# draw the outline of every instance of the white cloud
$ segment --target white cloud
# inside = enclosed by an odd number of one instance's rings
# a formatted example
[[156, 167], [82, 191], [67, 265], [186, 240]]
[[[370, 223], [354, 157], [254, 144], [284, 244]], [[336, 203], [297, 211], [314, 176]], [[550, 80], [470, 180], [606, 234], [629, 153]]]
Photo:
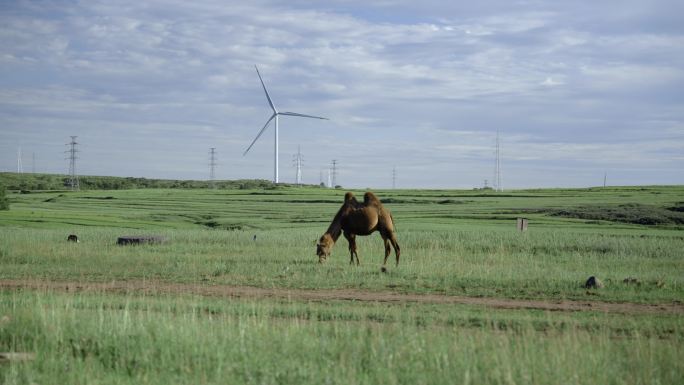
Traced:
[[540, 83], [542, 85], [551, 87], [561, 85], [565, 84], [561, 81], [555, 80], [551, 77], [549, 75], [544, 81]]

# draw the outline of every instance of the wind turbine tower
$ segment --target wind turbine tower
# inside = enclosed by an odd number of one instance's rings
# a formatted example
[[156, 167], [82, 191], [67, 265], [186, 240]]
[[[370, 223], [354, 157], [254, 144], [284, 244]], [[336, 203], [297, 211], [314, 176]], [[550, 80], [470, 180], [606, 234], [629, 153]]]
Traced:
[[261, 77], [257, 67], [255, 65], [255, 68], [265, 93], [269, 104], [273, 112], [271, 116], [267, 121], [254, 140], [243, 154], [244, 157], [266, 129], [271, 121], [275, 119], [274, 142], [274, 183], [279, 183], [279, 163], [278, 159], [279, 153], [279, 145], [278, 138], [279, 132], [278, 119], [280, 115], [328, 120], [327, 118], [291, 112], [279, 112], [276, 108], [269, 94]]
[[70, 164], [69, 165], [69, 185], [72, 191], [78, 191], [80, 188], [78, 176], [76, 172], [76, 159], [78, 159], [75, 154], [79, 151], [75, 148], [78, 144], [76, 141], [77, 136], [71, 136], [71, 142], [67, 144], [71, 147], [67, 152], [69, 155]]
[[500, 147], [499, 132], [497, 129], [496, 142], [496, 149], [495, 151], [496, 155], [495, 166], [494, 179], [493, 183], [494, 191], [499, 192], [503, 192], [503, 189], [501, 181], [501, 168], [500, 151]]
[[302, 157], [300, 146], [298, 146], [298, 150], [297, 154], [293, 155], [293, 161], [294, 165], [296, 168], [296, 182], [297, 186], [302, 184], [301, 170], [303, 162], [303, 155]]

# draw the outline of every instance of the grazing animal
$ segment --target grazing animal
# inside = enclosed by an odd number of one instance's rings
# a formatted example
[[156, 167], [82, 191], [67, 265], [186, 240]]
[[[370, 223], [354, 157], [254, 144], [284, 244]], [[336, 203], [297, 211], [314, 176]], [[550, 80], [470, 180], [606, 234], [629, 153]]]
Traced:
[[67, 236], [67, 241], [72, 242], [78, 243], [79, 241], [77, 235], [71, 234]]
[[394, 248], [397, 266], [400, 258], [400, 248], [397, 242], [393, 219], [390, 212], [385, 208], [377, 197], [371, 192], [365, 192], [363, 203], [358, 202], [352, 192], [346, 192], [344, 202], [338, 211], [328, 229], [320, 238], [317, 244], [317, 253], [320, 264], [330, 255], [332, 248], [339, 237], [343, 233], [349, 244], [350, 258], [351, 265], [356, 257], [356, 264], [359, 265], [359, 261], [356, 244], [356, 235], [367, 236], [378, 230], [384, 242], [385, 250], [384, 267], [391, 252], [390, 244]]

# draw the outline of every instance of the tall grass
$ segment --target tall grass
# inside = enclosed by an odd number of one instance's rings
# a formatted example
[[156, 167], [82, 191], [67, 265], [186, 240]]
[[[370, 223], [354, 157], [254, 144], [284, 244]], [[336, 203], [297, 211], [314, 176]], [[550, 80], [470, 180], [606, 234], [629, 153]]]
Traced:
[[[567, 327], [567, 323], [553, 321], [557, 318], [568, 321], [564, 315], [541, 314], [531, 319], [550, 321], [542, 331], [527, 316], [514, 328], [501, 328], [496, 315], [483, 315], [481, 325], [446, 324], [436, 327], [430, 311], [386, 305], [361, 308], [353, 305], [337, 306], [332, 313], [344, 316], [323, 321], [301, 316], [303, 311], [326, 315], [327, 305], [246, 301], [234, 303], [198, 300], [191, 297], [149, 299], [136, 297], [88, 295], [84, 296], [10, 293], [1, 296], [0, 314], [12, 314], [0, 324], [0, 348], [16, 351], [32, 351], [37, 353], [35, 361], [0, 366], [3, 383], [119, 383], [158, 384], [169, 383], [294, 384], [308, 383], [357, 384], [475, 383], [480, 384], [525, 383], [618, 384], [678, 384], [684, 374], [681, 335], [660, 338], [638, 332], [651, 330], [641, 322], [629, 336], [616, 337], [615, 329]], [[669, 321], [681, 330], [681, 319]], [[619, 325], [629, 324], [629, 320], [621, 319]]]

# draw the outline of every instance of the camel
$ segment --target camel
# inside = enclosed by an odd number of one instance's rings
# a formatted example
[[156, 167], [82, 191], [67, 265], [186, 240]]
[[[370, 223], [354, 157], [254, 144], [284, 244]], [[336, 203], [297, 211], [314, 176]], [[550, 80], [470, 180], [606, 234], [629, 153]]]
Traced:
[[359, 265], [359, 261], [356, 244], [356, 235], [367, 236], [378, 230], [383, 240], [385, 247], [385, 256], [383, 264], [383, 270], [391, 251], [390, 244], [394, 248], [397, 267], [400, 259], [400, 248], [397, 242], [392, 215], [372, 192], [365, 192], [363, 203], [358, 202], [352, 192], [346, 192], [344, 201], [327, 230], [320, 238], [317, 244], [317, 254], [321, 264], [331, 253], [332, 248], [339, 237], [343, 233], [349, 244], [350, 258], [351, 265], [356, 257], [356, 264]]

